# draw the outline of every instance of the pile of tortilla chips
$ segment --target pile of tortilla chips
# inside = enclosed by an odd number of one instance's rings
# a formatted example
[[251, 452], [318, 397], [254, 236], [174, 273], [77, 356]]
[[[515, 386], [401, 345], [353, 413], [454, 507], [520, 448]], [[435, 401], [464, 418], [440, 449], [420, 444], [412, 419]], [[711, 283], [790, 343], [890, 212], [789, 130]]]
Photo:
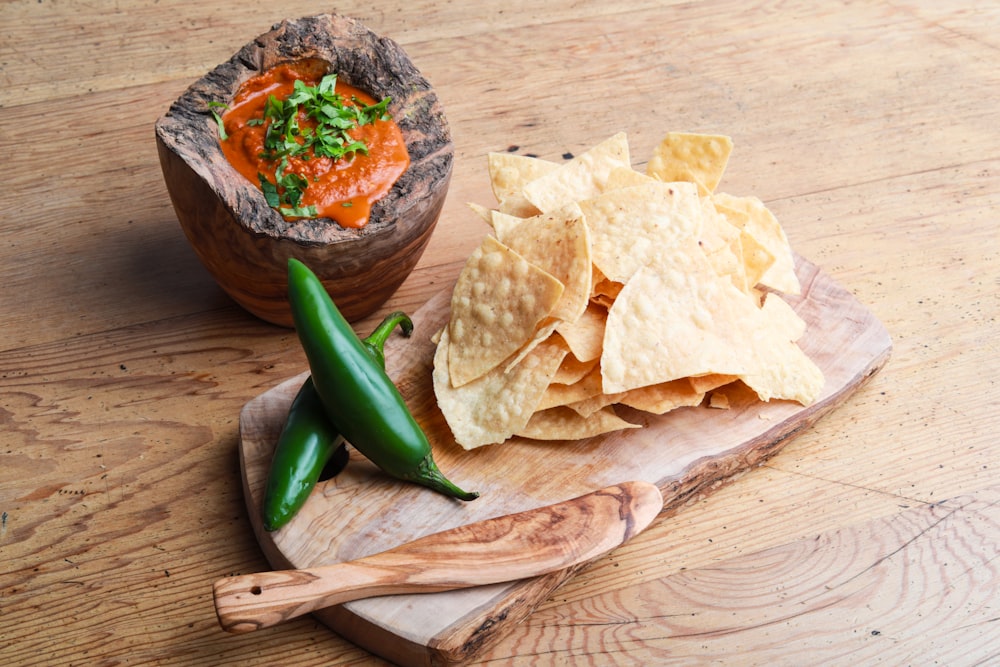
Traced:
[[[616, 404], [657, 414], [699, 403], [721, 387], [741, 381], [763, 401], [782, 399], [808, 404], [816, 400], [825, 382], [821, 371], [796, 344], [806, 325], [777, 293], [798, 294], [800, 289], [787, 239], [776, 219], [758, 199], [715, 193], [733, 146], [728, 136], [670, 133], [655, 150], [644, 173], [632, 168], [626, 134], [618, 134], [563, 164], [509, 153], [490, 154], [489, 170], [497, 208], [474, 207], [494, 229], [468, 259], [453, 290], [449, 323], [439, 334], [434, 362], [434, 387], [437, 401], [458, 443], [467, 449], [503, 442], [513, 436], [544, 440], [578, 439], [638, 426], [619, 417]], [[724, 395], [710, 404], [725, 407]]]

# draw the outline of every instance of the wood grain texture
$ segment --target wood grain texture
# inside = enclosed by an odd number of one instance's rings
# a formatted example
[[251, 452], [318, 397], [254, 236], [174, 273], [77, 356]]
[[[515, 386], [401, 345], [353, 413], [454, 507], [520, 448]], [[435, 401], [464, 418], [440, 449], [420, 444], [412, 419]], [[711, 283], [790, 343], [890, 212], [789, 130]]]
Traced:
[[213, 585], [213, 596], [220, 625], [228, 631], [240, 633], [270, 627], [313, 611], [370, 597], [448, 591], [527, 579], [586, 563], [624, 543], [645, 529], [661, 511], [664, 501], [658, 487], [647, 482], [629, 481], [587, 493], [566, 501], [480, 521], [437, 532], [360, 559], [300, 569], [257, 573], [221, 579]]
[[[736, 146], [721, 188], [736, 194], [758, 194], [779, 217], [795, 248], [867, 307], [893, 337], [892, 359], [866, 385], [763, 462], [718, 488], [694, 489], [643, 534], [564, 581], [530, 613], [515, 601], [506, 611], [524, 622], [480, 658], [489, 665], [636, 665], [682, 663], [801, 665], [815, 649], [835, 663], [879, 662], [886, 664], [989, 664], [1000, 652], [995, 620], [995, 502], [1000, 362], [1000, 250], [996, 242], [996, 212], [1000, 207], [999, 11], [990, 2], [911, 0], [890, 3], [626, 0], [622, 2], [345, 2], [335, 8], [400, 42], [433, 86], [448, 116], [456, 149], [452, 180], [438, 225], [414, 271], [383, 308], [356, 327], [366, 333], [391, 309], [413, 312], [451, 283], [486, 230], [465, 203], [492, 204], [485, 172], [486, 152], [510, 150], [558, 161], [624, 129], [640, 163], [667, 130], [726, 132]], [[195, 256], [178, 224], [158, 165], [153, 124], [192, 83], [279, 20], [332, 9], [301, 1], [222, 3], [217, 0], [97, 3], [14, 0], [5, 3], [0, 52], [0, 143], [6, 164], [0, 201], [0, 663], [98, 665], [377, 665], [386, 663], [309, 617], [243, 637], [223, 633], [214, 616], [210, 587], [222, 575], [268, 569], [246, 513], [238, 459], [238, 414], [244, 404], [305, 368], [293, 335], [250, 317], [222, 292]], [[849, 597], [828, 596], [825, 609], [789, 618], [799, 642], [783, 642], [783, 622], [753, 624], [787, 612], [788, 588], [775, 587], [774, 568], [752, 566], [770, 553], [787, 555], [786, 571], [803, 572], [795, 558], [809, 559], [816, 581], [875, 562], [863, 546], [870, 533], [888, 554]], [[730, 562], [742, 565], [739, 591], [698, 583], [713, 611], [683, 616], [668, 593], [685, 574], [703, 580]], [[958, 497], [974, 501], [916, 539], [906, 525]], [[819, 557], [808, 548], [818, 536], [836, 551]], [[871, 623], [863, 595], [892, 625]]]
[[615, 663], [638, 664], [627, 656], [630, 647], [642, 647], [644, 663], [670, 665], [733, 663], [752, 665], [799, 664], [878, 664], [888, 654], [901, 664], [988, 664], [997, 657], [992, 623], [996, 620], [995, 600], [1000, 593], [1000, 570], [996, 539], [1000, 532], [1000, 499], [994, 486], [974, 495], [946, 499], [876, 520], [860, 522], [761, 551], [745, 553], [649, 582], [642, 582], [591, 595], [586, 605], [554, 606], [536, 612], [494, 649], [491, 664], [517, 664], [500, 656], [540, 653], [539, 665], [573, 661], [574, 652], [584, 645], [606, 645]]
[[[240, 416], [240, 448], [249, 515], [266, 556], [276, 569], [312, 567], [357, 559], [433, 532], [558, 501], [625, 479], [638, 479], [660, 486], [668, 511], [680, 507], [692, 494], [703, 493], [773, 456], [790, 438], [844, 401], [886, 363], [892, 348], [887, 332], [865, 307], [805, 259], [796, 265], [803, 293], [790, 301], [808, 326], [800, 344], [823, 371], [827, 382], [818, 401], [809, 407], [786, 401], [760, 402], [750, 392], [732, 399], [731, 409], [683, 408], [661, 417], [628, 413], [644, 427], [577, 442], [540, 443], [516, 437], [500, 445], [465, 452], [458, 447], [436, 405], [430, 378], [434, 347], [432, 336], [448, 320], [450, 291], [444, 291], [413, 314], [414, 332], [409, 338], [395, 337], [386, 345], [387, 369], [435, 448], [435, 458], [453, 480], [482, 494], [478, 501], [460, 505], [416, 487], [400, 486], [354, 453], [346, 471], [318, 486], [297, 515], [282, 530], [270, 533], [262, 529], [259, 508], [273, 447], [303, 375], [297, 376], [247, 403]], [[376, 653], [403, 664], [450, 663], [472, 660], [506, 633], [519, 618], [508, 613], [512, 603], [529, 612], [571, 573], [567, 571], [528, 582], [413, 597], [360, 600], [320, 614], [333, 628]], [[399, 608], [408, 609], [407, 617], [399, 617]]]

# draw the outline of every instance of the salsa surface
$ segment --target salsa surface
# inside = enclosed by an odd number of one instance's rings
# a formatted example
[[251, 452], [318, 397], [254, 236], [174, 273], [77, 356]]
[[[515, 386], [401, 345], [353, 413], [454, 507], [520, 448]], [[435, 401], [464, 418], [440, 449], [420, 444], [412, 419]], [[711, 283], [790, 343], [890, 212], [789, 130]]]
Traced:
[[[304, 185], [298, 207], [314, 207], [315, 217], [327, 217], [344, 227], [359, 228], [368, 223], [372, 205], [387, 193], [410, 164], [402, 131], [392, 119], [379, 119], [371, 123], [353, 127], [347, 132], [353, 140], [364, 142], [367, 152], [355, 152], [338, 159], [315, 155], [311, 149], [300, 156], [288, 156], [286, 170], [302, 176]], [[297, 79], [308, 86], [317, 86], [328, 73], [328, 64], [319, 60], [303, 60], [279, 65], [245, 81], [222, 117], [226, 137], [221, 141], [223, 152], [233, 167], [254, 184], [261, 184], [261, 177], [279, 188], [275, 173], [280, 161], [267, 156], [265, 141], [269, 121], [265, 120], [265, 109], [271, 96], [284, 101], [293, 93]], [[374, 105], [378, 101], [365, 92], [338, 80], [334, 89], [345, 105]], [[301, 109], [298, 113], [298, 123], [303, 132], [313, 131], [318, 124]], [[304, 216], [283, 214], [290, 220]]]

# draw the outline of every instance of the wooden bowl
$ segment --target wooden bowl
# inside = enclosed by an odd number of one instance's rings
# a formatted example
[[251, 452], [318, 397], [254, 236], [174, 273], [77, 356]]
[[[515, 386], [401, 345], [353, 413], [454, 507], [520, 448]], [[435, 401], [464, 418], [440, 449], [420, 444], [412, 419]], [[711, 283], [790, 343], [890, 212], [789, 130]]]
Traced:
[[[284, 326], [293, 326], [287, 300], [287, 259], [299, 258], [319, 276], [346, 318], [353, 321], [369, 315], [385, 302], [408, 276], [426, 247], [443, 205], [451, 175], [454, 153], [450, 130], [436, 94], [397, 43], [377, 35], [354, 19], [330, 14], [280, 22], [191, 86], [156, 123], [155, 130], [162, 172], [179, 222], [200, 260], [225, 292], [250, 312], [267, 321]], [[388, 194], [373, 206], [369, 222], [359, 229], [346, 228], [327, 218], [289, 222], [268, 205], [261, 191], [230, 166], [221, 148], [210, 102], [229, 103], [244, 81], [278, 64], [314, 57], [326, 61], [339, 79], [380, 99], [391, 95], [390, 111], [401, 130], [410, 156], [410, 165]]]

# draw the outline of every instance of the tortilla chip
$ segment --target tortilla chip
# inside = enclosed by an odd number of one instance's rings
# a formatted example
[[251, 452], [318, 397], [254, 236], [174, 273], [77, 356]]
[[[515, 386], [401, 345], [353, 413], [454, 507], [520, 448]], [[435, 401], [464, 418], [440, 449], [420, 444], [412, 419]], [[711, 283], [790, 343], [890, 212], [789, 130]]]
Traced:
[[521, 195], [526, 184], [546, 174], [559, 168], [559, 164], [538, 158], [509, 153], [491, 152], [488, 156], [488, 169], [492, 191], [498, 203], [517, 195]]
[[640, 428], [640, 425], [628, 422], [618, 417], [612, 408], [605, 408], [588, 417], [583, 417], [573, 410], [562, 407], [556, 407], [535, 413], [525, 427], [517, 433], [523, 437], [538, 440], [578, 440], [624, 429]]
[[486, 222], [492, 226], [493, 224], [492, 216], [493, 214], [492, 210], [480, 205], [473, 203], [468, 203], [469, 208]]
[[566, 406], [598, 396], [603, 395], [603, 388], [600, 368], [595, 364], [589, 373], [573, 384], [566, 384], [550, 383], [535, 409], [540, 410], [558, 406]]
[[532, 340], [539, 326], [549, 315], [561, 297], [564, 289], [561, 282], [488, 235], [467, 261], [454, 288], [451, 301], [449, 360], [452, 382], [459, 386], [478, 378], [497, 366]]
[[714, 373], [738, 375], [751, 371], [753, 359], [746, 355], [743, 331], [744, 323], [759, 314], [756, 306], [727, 280], [716, 275], [706, 260], [702, 268], [657, 270], [647, 267], [639, 270], [626, 286], [610, 311], [605, 333], [602, 363], [605, 391], [620, 392], [686, 377]]
[[582, 316], [574, 322], [560, 322], [556, 328], [557, 332], [564, 338], [575, 358], [584, 362], [598, 359], [601, 355], [607, 312], [602, 306], [588, 305]]
[[740, 379], [747, 385], [764, 401], [775, 399], [793, 400], [808, 406], [817, 400], [825, 384], [823, 373], [794, 341], [802, 335], [804, 324], [785, 302], [773, 294], [769, 294], [760, 310], [753, 352], [757, 362], [751, 371], [740, 375]]
[[653, 416], [703, 404], [719, 409], [760, 400], [794, 400], [807, 405], [817, 400], [824, 386], [823, 374], [796, 343], [805, 334], [805, 322], [774, 290], [794, 294], [801, 289], [794, 271], [794, 257], [779, 223], [759, 199], [716, 193], [733, 145], [729, 137], [671, 132], [658, 146], [644, 173], [631, 169], [627, 138], [622, 132], [562, 165], [508, 153], [489, 155], [491, 186], [499, 204], [496, 209], [470, 205], [494, 231], [469, 259], [454, 289], [450, 322], [439, 334], [434, 363], [434, 391], [457, 442], [466, 449], [502, 442], [515, 434], [540, 440], [584, 438], [636, 425], [621, 419], [613, 408], [618, 404]]
[[773, 262], [758, 282], [762, 285], [792, 295], [800, 294], [801, 287], [795, 272], [794, 257], [787, 236], [776, 218], [757, 197], [736, 197], [719, 192], [714, 197], [715, 202], [725, 207], [743, 212], [747, 215], [743, 230], [752, 237], [773, 257]]
[[791, 342], [776, 343], [759, 350], [760, 360], [755, 372], [743, 374], [741, 378], [758, 396], [763, 401], [778, 399], [795, 401], [805, 406], [813, 404], [822, 392], [825, 382], [822, 372], [800, 347]]
[[619, 401], [620, 403], [642, 411], [661, 415], [678, 408], [685, 407], [691, 407], [699, 405], [703, 399], [704, 393], [696, 390], [686, 377], [676, 380], [631, 390], [623, 393]]
[[611, 170], [604, 188], [605, 192], [617, 189], [655, 182], [659, 180], [653, 177], [628, 167], [619, 167]]
[[722, 177], [732, 151], [732, 140], [729, 136], [671, 132], [661, 141], [647, 165], [647, 174], [666, 182], [689, 180], [701, 186], [700, 193], [705, 194], [714, 192]]
[[823, 373], [792, 340], [802, 334], [804, 324], [786, 303], [775, 295], [768, 295], [762, 308], [724, 279], [688, 271], [657, 272], [644, 268], [627, 286], [610, 312], [606, 329], [602, 362], [605, 392], [617, 392], [691, 376], [736, 376], [755, 391], [761, 400], [788, 399], [808, 405], [815, 401], [823, 387]]
[[571, 385], [581, 380], [596, 367], [599, 362], [599, 356], [587, 361], [580, 361], [571, 351], [564, 359], [552, 380], [553, 384]]
[[798, 341], [804, 334], [806, 330], [806, 323], [780, 295], [773, 293], [769, 293], [764, 300], [762, 310], [765, 317], [769, 320], [770, 326], [776, 335], [791, 341]]
[[557, 337], [542, 342], [517, 365], [508, 372], [500, 368], [496, 368], [473, 381], [458, 387], [453, 386], [449, 356], [451, 345], [447, 329], [442, 334], [434, 359], [433, 386], [437, 402], [458, 444], [467, 450], [486, 445], [501, 443], [525, 427], [568, 350]]
[[730, 403], [728, 395], [721, 392], [717, 391], [712, 393], [709, 399], [708, 404], [709, 407], [715, 409], [730, 409]]
[[739, 379], [736, 375], [713, 374], [705, 375], [689, 377], [688, 380], [694, 390], [703, 394], [715, 389], [731, 383]]
[[662, 256], [672, 254], [674, 246], [682, 240], [695, 240], [702, 231], [702, 204], [693, 185], [685, 183], [661, 183], [657, 182], [610, 191], [602, 195], [579, 202], [591, 232], [593, 263], [608, 279], [625, 284], [641, 266], [662, 263]]
[[604, 191], [609, 174], [617, 168], [630, 166], [629, 149], [625, 133], [619, 133], [559, 166], [559, 168], [532, 181], [523, 187], [523, 193], [527, 200], [543, 212], [554, 210], [566, 204], [595, 196]]
[[562, 297], [551, 313], [552, 317], [572, 322], [581, 316], [588, 303], [591, 287], [591, 240], [582, 212], [576, 203], [571, 203], [555, 211], [525, 219], [516, 218], [499, 212], [493, 214], [494, 227], [499, 240], [520, 255], [553, 276], [565, 286]]

